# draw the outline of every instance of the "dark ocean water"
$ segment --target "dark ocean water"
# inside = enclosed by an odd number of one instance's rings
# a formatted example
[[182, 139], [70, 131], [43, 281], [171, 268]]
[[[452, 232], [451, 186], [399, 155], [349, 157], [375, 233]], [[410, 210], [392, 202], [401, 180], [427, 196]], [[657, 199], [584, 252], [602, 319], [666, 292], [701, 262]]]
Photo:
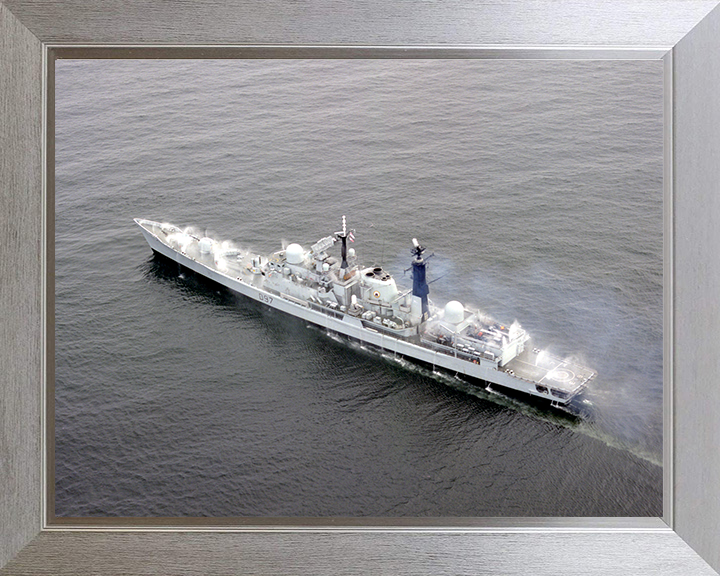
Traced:
[[[656, 516], [662, 512], [662, 66], [661, 62], [437, 61], [224, 61], [58, 61], [56, 71], [56, 514], [64, 516]], [[430, 296], [438, 305], [457, 298], [508, 323], [517, 318], [540, 345], [561, 356], [576, 356], [600, 374], [578, 403], [583, 418], [508, 398], [337, 339], [301, 321], [242, 298], [154, 256], [131, 219], [140, 217], [194, 226], [265, 254], [280, 248], [282, 240], [308, 245], [338, 229], [343, 213], [355, 229], [360, 262], [384, 265], [405, 285], [412, 236], [432, 250]]]

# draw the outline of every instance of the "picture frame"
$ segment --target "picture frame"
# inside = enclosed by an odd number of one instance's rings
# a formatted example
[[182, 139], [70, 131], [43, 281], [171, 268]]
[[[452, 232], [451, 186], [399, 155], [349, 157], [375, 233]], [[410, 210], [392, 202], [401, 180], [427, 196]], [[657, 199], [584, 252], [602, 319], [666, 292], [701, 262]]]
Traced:
[[[604, 3], [601, 7], [587, 2], [539, 2], [526, 9], [519, 0], [490, 4], [468, 2], [453, 6], [427, 5], [413, 13], [414, 3], [378, 4], [376, 13], [347, 4], [332, 12], [315, 2], [307, 13], [271, 3], [179, 5], [176, 11], [163, 3], [59, 3], [48, 6], [22, 0], [0, 3], [0, 100], [4, 114], [0, 128], [3, 146], [2, 179], [2, 340], [2, 452], [0, 514], [0, 573], [246, 573], [268, 572], [495, 573], [524, 574], [530, 564], [537, 574], [578, 573], [713, 574], [720, 566], [720, 462], [714, 443], [719, 435], [717, 373], [717, 306], [712, 295], [720, 283], [720, 266], [712, 259], [719, 234], [711, 217], [720, 169], [711, 155], [720, 143], [720, 104], [714, 96], [720, 83], [720, 13], [716, 2]], [[90, 44], [113, 45], [132, 58], [153, 45], [173, 56], [173, 46], [201, 43], [196, 52], [208, 58], [217, 45], [274, 46], [288, 57], [298, 57], [306, 47], [333, 46], [339, 51], [365, 47], [367, 57], [390, 46], [416, 56], [484, 46], [498, 57], [598, 57], [663, 56], [666, 73], [665, 239], [666, 305], [665, 498], [663, 519], [489, 519], [346, 521], [314, 518], [294, 527], [279, 518], [260, 526], [205, 525], [193, 527], [173, 525], [62, 526], [48, 522], [46, 412], [53, 413], [42, 384], [51, 369], [52, 335], [46, 312], [53, 296], [45, 280], [54, 267], [48, 227], [53, 215], [44, 196], [53, 152], [45, 108], [50, 49], [87, 50]]]

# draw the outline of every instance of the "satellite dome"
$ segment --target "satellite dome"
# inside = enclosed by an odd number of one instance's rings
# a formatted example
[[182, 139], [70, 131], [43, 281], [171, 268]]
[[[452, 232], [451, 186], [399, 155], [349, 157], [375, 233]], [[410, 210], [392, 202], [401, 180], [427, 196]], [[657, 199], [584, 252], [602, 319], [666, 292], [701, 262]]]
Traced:
[[451, 301], [446, 304], [444, 311], [444, 320], [450, 323], [454, 324], [458, 324], [464, 320], [464, 308], [463, 304], [458, 301]]
[[285, 255], [288, 263], [293, 264], [301, 264], [303, 261], [304, 251], [301, 245], [293, 243], [288, 245], [285, 252]]

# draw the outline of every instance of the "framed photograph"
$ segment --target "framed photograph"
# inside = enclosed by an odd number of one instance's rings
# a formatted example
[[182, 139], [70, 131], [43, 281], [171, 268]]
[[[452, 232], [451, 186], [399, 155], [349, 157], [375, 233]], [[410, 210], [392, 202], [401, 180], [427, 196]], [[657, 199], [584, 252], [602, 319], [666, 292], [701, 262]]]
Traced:
[[66, 59], [56, 50], [54, 91], [55, 175], [55, 349], [54, 512], [63, 523], [108, 517], [239, 517], [256, 524], [261, 517], [629, 517], [662, 516], [663, 60], [478, 59], [471, 49], [450, 59], [365, 58], [325, 58], [319, 49], [315, 59], [188, 59], [95, 59]]
[[[346, 35], [339, 43], [320, 30], [283, 42], [281, 20], [243, 33], [243, 46], [232, 46], [223, 25], [209, 32], [205, 23], [179, 43], [205, 36], [219, 47], [181, 47], [170, 31], [161, 43], [96, 22], [95, 43], [125, 46], [86, 46], [65, 9], [57, 27], [19, 1], [0, 10], [10, 56], [3, 64], [3, 100], [13, 109], [2, 135], [13, 147], [2, 178], [9, 183], [4, 267], [14, 272], [3, 310], [9, 321], [4, 431], [11, 463], [2, 479], [15, 490], [2, 509], [12, 525], [1, 558], [9, 571], [53, 571], [57, 561], [76, 573], [91, 555], [101, 570], [133, 572], [138, 558], [153, 555], [153, 570], [284, 571], [290, 561], [298, 572], [379, 571], [452, 572], [483, 564], [488, 572], [522, 573], [529, 560], [542, 572], [588, 570], [712, 574], [718, 565], [712, 485], [715, 389], [703, 387], [714, 376], [713, 301], [708, 296], [718, 277], [711, 255], [714, 124], [720, 113], [710, 96], [720, 74], [706, 48], [720, 25], [714, 3], [668, 4], [652, 35], [633, 26], [636, 9], [627, 7], [623, 43], [614, 31], [581, 48], [570, 46], [579, 29], [556, 27], [565, 47], [526, 29], [506, 41], [507, 23], [474, 40], [463, 26], [418, 40], [410, 29], [396, 32], [392, 49], [381, 27], [362, 39], [334, 15], [327, 22]], [[500, 381], [480, 388], [459, 373], [336, 338], [336, 333], [284, 315], [271, 302], [243, 301], [152, 253], [142, 236], [151, 220], [193, 238], [201, 254], [236, 251], [240, 266], [268, 277], [273, 253], [296, 265], [353, 236], [352, 252], [324, 260], [331, 275], [343, 260], [410, 286], [404, 329], [412, 327], [414, 297], [425, 314], [410, 268], [427, 251], [431, 318], [470, 330], [490, 318], [503, 330], [532, 332], [532, 354], [560, 358], [547, 374], [571, 381], [579, 374], [599, 385], [569, 399], [557, 383], [542, 406]], [[489, 352], [468, 347], [458, 327], [449, 346], [455, 359]], [[332, 302], [343, 312], [373, 295]], [[512, 359], [502, 359], [503, 373], [515, 377]], [[376, 328], [389, 334], [398, 313]], [[532, 387], [541, 395], [545, 374]]]

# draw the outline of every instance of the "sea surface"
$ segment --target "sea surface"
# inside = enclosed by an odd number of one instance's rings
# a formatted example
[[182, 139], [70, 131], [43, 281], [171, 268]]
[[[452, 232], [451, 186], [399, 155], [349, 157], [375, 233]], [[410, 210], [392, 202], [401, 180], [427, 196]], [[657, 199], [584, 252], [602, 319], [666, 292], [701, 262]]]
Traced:
[[[660, 516], [662, 510], [662, 63], [633, 61], [383, 60], [60, 61], [56, 63], [55, 380], [55, 503], [57, 516], [444, 516]], [[342, 214], [355, 231], [357, 256], [365, 265], [382, 265], [408, 287], [411, 238], [428, 247], [431, 299], [439, 305], [456, 298], [506, 323], [518, 319], [540, 348], [580, 360], [599, 374], [570, 413], [505, 395], [353, 344], [244, 298], [153, 255], [132, 218], [139, 217], [188, 226], [266, 255], [293, 241], [307, 246], [340, 229]]]

